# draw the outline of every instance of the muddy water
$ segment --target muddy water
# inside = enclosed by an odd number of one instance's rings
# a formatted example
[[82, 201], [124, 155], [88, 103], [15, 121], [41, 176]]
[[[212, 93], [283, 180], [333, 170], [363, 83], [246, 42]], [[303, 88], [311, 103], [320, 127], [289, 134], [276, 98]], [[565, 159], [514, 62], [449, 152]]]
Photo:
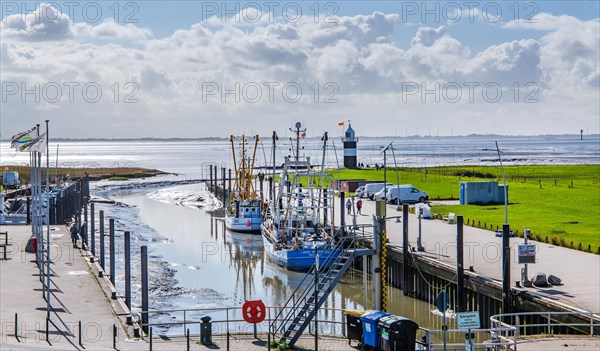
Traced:
[[[226, 307], [239, 307], [247, 300], [263, 300], [267, 306], [282, 306], [304, 278], [304, 274], [285, 270], [267, 260], [260, 235], [232, 233], [224, 229], [223, 222], [204, 210], [184, 207], [155, 200], [144, 191], [111, 196], [116, 200], [136, 207], [139, 211], [139, 219], [168, 240], [148, 243], [154, 256], [168, 263], [175, 271], [177, 285], [184, 293], [174, 294], [169, 298], [172, 309], [211, 309], [203, 312], [188, 313], [186, 318], [209, 315], [214, 319], [226, 319], [225, 313], [216, 309]], [[440, 327], [442, 318], [430, 312], [436, 307], [427, 303], [403, 296], [402, 290], [391, 288], [389, 292], [390, 299], [389, 312], [414, 320], [422, 327]], [[342, 283], [337, 285], [323, 307], [342, 309], [364, 309], [364, 294], [361, 270], [347, 273]], [[323, 310], [319, 316], [320, 320], [343, 320], [341, 312]], [[178, 312], [156, 318], [162, 321], [182, 321], [182, 314]], [[233, 324], [229, 328], [247, 330], [248, 325], [243, 323]], [[371, 305], [370, 283], [367, 289], [367, 310]], [[242, 319], [237, 311], [229, 311], [229, 318]], [[181, 333], [181, 328], [176, 326], [167, 332]], [[336, 325], [336, 332], [340, 332], [341, 325]], [[322, 327], [332, 328], [323, 323]]]

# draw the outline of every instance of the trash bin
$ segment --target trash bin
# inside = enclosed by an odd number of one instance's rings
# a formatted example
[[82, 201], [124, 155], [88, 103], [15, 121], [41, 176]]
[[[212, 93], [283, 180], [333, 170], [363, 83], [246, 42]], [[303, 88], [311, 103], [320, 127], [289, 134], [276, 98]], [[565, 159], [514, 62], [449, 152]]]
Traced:
[[211, 318], [210, 316], [206, 316], [201, 318], [202, 323], [200, 323], [200, 340], [203, 345], [212, 345], [212, 327]]
[[369, 311], [363, 310], [346, 310], [346, 320], [347, 336], [350, 344], [351, 340], [355, 340], [362, 344], [363, 342], [363, 331], [362, 322], [360, 318]]
[[377, 349], [379, 346], [379, 331], [378, 322], [380, 318], [390, 315], [388, 314], [390, 313], [374, 310], [365, 314], [360, 318], [363, 326], [363, 344]]
[[380, 335], [381, 347], [382, 351], [415, 351], [416, 341], [416, 334], [419, 327], [416, 322], [400, 316], [390, 315], [381, 318], [378, 322], [378, 325], [381, 331]]

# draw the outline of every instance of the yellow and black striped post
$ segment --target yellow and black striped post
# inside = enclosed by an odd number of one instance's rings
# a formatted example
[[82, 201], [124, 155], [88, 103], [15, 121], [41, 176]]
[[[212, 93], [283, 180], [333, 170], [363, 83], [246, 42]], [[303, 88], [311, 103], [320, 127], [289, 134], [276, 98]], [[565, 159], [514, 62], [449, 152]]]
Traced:
[[381, 277], [381, 311], [387, 312], [388, 293], [387, 274], [387, 232], [385, 226], [385, 221], [383, 221], [383, 227], [381, 230], [381, 253], [380, 257]]

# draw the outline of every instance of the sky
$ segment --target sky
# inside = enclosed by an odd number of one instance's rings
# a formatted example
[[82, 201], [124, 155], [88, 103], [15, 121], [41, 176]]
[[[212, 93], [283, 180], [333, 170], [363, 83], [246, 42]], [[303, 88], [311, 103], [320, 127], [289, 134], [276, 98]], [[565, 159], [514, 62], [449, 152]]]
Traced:
[[598, 1], [442, 1], [252, 1], [88, 1], [42, 2], [0, 1], [0, 78], [1, 84], [0, 133], [5, 138], [50, 119], [51, 136], [72, 138], [203, 137], [245, 133], [267, 135], [273, 130], [285, 130], [299, 120], [313, 132], [337, 131], [339, 122], [351, 122], [358, 135], [376, 136], [497, 134], [514, 135], [600, 133], [600, 10]]

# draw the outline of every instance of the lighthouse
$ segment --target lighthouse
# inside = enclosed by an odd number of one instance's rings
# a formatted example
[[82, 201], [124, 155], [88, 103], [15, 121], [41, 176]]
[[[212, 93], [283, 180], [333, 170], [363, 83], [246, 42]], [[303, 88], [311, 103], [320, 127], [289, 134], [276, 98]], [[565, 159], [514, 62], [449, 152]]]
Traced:
[[358, 139], [355, 134], [355, 132], [352, 128], [350, 123], [348, 127], [349, 128], [345, 131], [345, 135], [342, 139], [344, 150], [344, 168], [357, 169], [357, 145]]

